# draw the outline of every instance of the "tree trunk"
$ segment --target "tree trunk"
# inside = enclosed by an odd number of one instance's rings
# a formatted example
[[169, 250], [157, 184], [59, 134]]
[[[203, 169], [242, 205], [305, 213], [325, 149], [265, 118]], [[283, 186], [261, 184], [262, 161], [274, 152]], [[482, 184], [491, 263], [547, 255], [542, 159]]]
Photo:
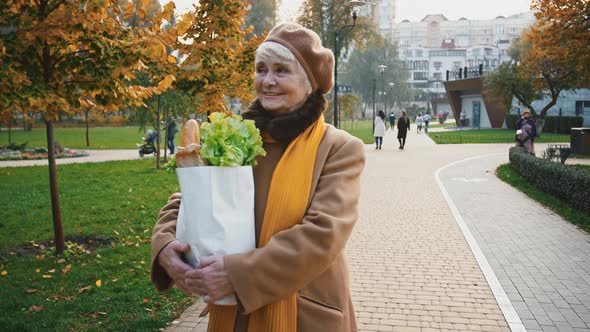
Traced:
[[[165, 142], [164, 155], [164, 162], [168, 161], [167, 160], [168, 139], [168, 129], [167, 122], [166, 123], [166, 137], [164, 141]], [[164, 119], [166, 119], [166, 121], [168, 121], [169, 107], [167, 107], [165, 113]]]
[[8, 120], [8, 142], [9, 144], [12, 143], [11, 137], [12, 121], [11, 117], [9, 117]]
[[86, 144], [88, 147], [90, 146], [89, 141], [89, 128], [88, 117], [89, 109], [85, 110], [85, 118], [86, 136]]
[[53, 124], [50, 120], [46, 120], [46, 127], [48, 151], [48, 157], [49, 175], [52, 207], [52, 211], [54, 230], [56, 251], [56, 255], [59, 255], [63, 253], [65, 245], [63, 231], [61, 216], [58, 187], [56, 162], [55, 157], [55, 148], [54, 141]]
[[158, 136], [156, 142], [156, 154], [155, 152], [156, 160], [156, 168], [160, 170], [160, 141], [161, 137], [160, 122], [160, 96], [158, 96], [157, 115], [157, 130]]

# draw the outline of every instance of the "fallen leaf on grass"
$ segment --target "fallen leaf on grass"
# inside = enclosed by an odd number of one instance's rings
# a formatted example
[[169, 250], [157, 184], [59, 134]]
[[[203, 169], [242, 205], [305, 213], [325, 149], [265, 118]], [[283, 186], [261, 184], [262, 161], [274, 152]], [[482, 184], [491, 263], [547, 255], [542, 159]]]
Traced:
[[55, 273], [55, 269], [50, 269], [52, 270], [48, 270], [48, 273]]
[[142, 301], [142, 304], [146, 304], [150, 302], [150, 300], [146, 298], [145, 297]]
[[90, 317], [95, 318], [95, 319], [100, 317], [101, 316], [105, 316], [108, 314], [105, 312], [97, 312], [89, 314]]
[[78, 288], [78, 293], [81, 294], [85, 292], [90, 291], [92, 288], [92, 286], [88, 285], [90, 286], [83, 287], [79, 289]]
[[40, 273], [40, 269], [38, 267], [35, 271], [36, 273]]
[[26, 290], [25, 293], [28, 294], [32, 294], [38, 291], [37, 289], [28, 289], [30, 290]]
[[4, 270], [0, 273], [2, 276], [5, 276], [9, 273], [5, 270]]
[[29, 307], [28, 311], [31, 312], [38, 312], [42, 311], [44, 306], [42, 305], [39, 306], [33, 305], [30, 307]]
[[63, 269], [62, 270], [62, 274], [65, 274], [71, 271], [71, 264], [69, 264]]
[[101, 280], [97, 280], [95, 283], [97, 287], [101, 287], [102, 285], [102, 281]]
[[63, 258], [61, 258], [57, 260], [57, 263], [61, 263], [60, 264], [65, 262], [65, 259]]
[[44, 274], [42, 277], [42, 278], [46, 279], [53, 278], [51, 277], [53, 276]]

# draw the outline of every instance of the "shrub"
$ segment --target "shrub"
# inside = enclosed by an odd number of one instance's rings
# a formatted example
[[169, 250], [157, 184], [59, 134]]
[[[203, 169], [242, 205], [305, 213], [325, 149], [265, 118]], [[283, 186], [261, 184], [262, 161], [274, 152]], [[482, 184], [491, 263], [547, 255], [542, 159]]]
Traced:
[[541, 190], [551, 194], [569, 203], [573, 207], [585, 212], [590, 213], [590, 173], [567, 165], [556, 163], [543, 159], [539, 159], [528, 154], [524, 148], [510, 148], [509, 156], [511, 164], [514, 168], [521, 176]]

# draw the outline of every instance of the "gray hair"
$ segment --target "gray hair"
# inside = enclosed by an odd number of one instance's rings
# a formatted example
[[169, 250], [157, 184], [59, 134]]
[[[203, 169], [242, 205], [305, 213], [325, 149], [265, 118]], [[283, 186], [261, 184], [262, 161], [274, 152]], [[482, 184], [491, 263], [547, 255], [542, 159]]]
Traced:
[[296, 65], [297, 70], [303, 72], [305, 76], [305, 88], [311, 92], [312, 88], [311, 82], [306, 72], [301, 64], [290, 50], [284, 46], [275, 42], [264, 42], [257, 48], [255, 56], [256, 62], [260, 59], [260, 60], [264, 60], [268, 59], [272, 57], [276, 57], [285, 62], [290, 62], [294, 61]]

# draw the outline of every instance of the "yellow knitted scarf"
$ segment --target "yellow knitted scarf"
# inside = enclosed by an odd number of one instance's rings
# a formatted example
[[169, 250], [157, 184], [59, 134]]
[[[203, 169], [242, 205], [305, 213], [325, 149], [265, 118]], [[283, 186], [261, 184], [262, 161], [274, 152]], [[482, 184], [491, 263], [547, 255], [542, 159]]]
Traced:
[[[325, 132], [324, 118], [322, 114], [318, 120], [290, 143], [280, 160], [273, 174], [263, 220], [259, 243], [259, 247], [265, 246], [270, 240], [273, 235], [283, 230], [288, 229], [301, 222], [306, 211], [311, 189], [311, 184], [317, 151]], [[253, 312], [250, 317], [248, 329], [249, 332], [297, 332], [297, 299], [295, 293], [273, 303], [267, 305]], [[223, 306], [211, 305], [208, 332], [233, 332], [237, 311], [237, 306]]]

